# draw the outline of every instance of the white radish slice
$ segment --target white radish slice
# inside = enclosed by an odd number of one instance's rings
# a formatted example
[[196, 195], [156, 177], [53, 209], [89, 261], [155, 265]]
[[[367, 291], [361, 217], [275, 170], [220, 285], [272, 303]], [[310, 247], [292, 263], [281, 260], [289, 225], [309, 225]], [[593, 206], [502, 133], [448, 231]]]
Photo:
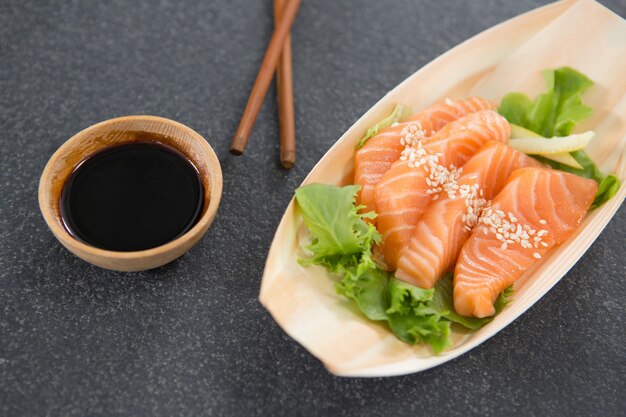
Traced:
[[555, 161], [573, 168], [582, 169], [583, 168], [570, 153], [566, 152], [562, 153], [542, 155], [542, 157]]
[[566, 137], [561, 137], [543, 138], [539, 137], [521, 138], [510, 139], [508, 145], [515, 149], [528, 154], [546, 155], [563, 153], [577, 151], [585, 148], [595, 136], [595, 132], [588, 131], [583, 133], [570, 135]]

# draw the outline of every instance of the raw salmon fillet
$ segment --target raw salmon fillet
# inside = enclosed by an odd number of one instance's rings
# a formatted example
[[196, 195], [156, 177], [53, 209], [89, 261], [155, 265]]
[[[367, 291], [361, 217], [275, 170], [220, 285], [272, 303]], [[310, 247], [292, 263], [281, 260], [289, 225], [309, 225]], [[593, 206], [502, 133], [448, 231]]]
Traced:
[[485, 209], [477, 226], [461, 250], [454, 272], [454, 304], [457, 313], [465, 316], [486, 317], [496, 313], [493, 304], [500, 293], [514, 282], [553, 247], [561, 243], [574, 233], [593, 201], [598, 188], [595, 181], [561, 171], [544, 168], [523, 168], [513, 172], [502, 191], [495, 197], [490, 208]]
[[492, 141], [483, 146], [462, 168], [462, 174], [450, 193], [443, 193], [439, 199], [432, 202], [415, 228], [410, 241], [402, 250], [395, 277], [422, 288], [433, 288], [439, 277], [453, 267], [463, 245], [470, 235], [472, 229], [476, 224], [483, 207], [502, 189], [511, 172], [516, 169], [530, 166], [541, 167], [540, 163], [532, 158], [499, 142]]
[[377, 227], [382, 236], [383, 244], [377, 249], [382, 255], [385, 266], [390, 270], [396, 269], [401, 250], [409, 241], [416, 225], [432, 200], [436, 198], [450, 180], [459, 178], [457, 168], [465, 164], [482, 145], [492, 140], [504, 143], [508, 140], [510, 133], [510, 126], [507, 120], [492, 110], [483, 110], [466, 116], [448, 124], [423, 143], [418, 141], [415, 146], [408, 147], [404, 150], [400, 160], [396, 161], [376, 185], [375, 198], [378, 216]]
[[354, 184], [361, 184], [361, 190], [357, 198], [357, 203], [366, 207], [361, 212], [376, 211], [374, 194], [375, 186], [382, 176], [400, 156], [403, 149], [402, 137], [407, 135], [415, 134], [419, 129], [427, 138], [447, 124], [468, 114], [487, 109], [494, 109], [495, 105], [488, 100], [477, 97], [473, 97], [466, 100], [460, 101], [446, 100], [412, 116], [408, 119], [392, 127], [388, 127], [367, 141], [363, 147], [355, 153], [355, 175]]

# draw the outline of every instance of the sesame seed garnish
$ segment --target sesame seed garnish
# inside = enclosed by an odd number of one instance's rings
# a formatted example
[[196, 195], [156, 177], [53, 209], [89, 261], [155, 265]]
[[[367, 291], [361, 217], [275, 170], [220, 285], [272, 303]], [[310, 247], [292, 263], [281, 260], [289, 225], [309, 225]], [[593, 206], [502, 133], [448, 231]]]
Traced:
[[425, 132], [421, 128], [421, 124], [418, 122], [408, 123], [403, 129], [402, 128], [400, 141], [401, 145], [408, 147], [417, 147], [418, 143], [425, 139]]
[[425, 193], [429, 195], [433, 195], [433, 200], [438, 199], [438, 193], [444, 191], [452, 198], [456, 196], [456, 191], [459, 187], [457, 181], [463, 169], [458, 168], [453, 165], [445, 166], [440, 163], [441, 153], [430, 153], [423, 147], [422, 142], [425, 138], [425, 134], [420, 128], [419, 124], [413, 124], [404, 128], [401, 133], [401, 144], [405, 146], [400, 156], [400, 160], [407, 161], [407, 165], [411, 168], [418, 168], [422, 167], [428, 174], [425, 181], [429, 188]]
[[544, 225], [548, 223], [547, 222], [545, 219], [541, 219], [540, 218], [539, 223]]
[[453, 105], [454, 103], [450, 98], [446, 98], [445, 101], [446, 104], [449, 105]]
[[[511, 212], [505, 213], [502, 211], [485, 206], [477, 222], [484, 223], [483, 233], [488, 235], [488, 231], [492, 233], [496, 239], [502, 242], [500, 247], [503, 251], [510, 245], [517, 243], [524, 249], [539, 248], [540, 243], [542, 247], [549, 247], [547, 243], [542, 241], [542, 237], [549, 233], [547, 230], [536, 231], [529, 225], [519, 223], [515, 215]], [[542, 258], [538, 252], [534, 252], [533, 256], [538, 259]]]

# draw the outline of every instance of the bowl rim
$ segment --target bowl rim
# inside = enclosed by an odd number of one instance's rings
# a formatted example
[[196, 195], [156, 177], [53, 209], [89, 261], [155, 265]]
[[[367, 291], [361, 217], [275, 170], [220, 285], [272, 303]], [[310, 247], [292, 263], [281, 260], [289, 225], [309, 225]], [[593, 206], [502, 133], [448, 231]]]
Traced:
[[[110, 119], [91, 125], [75, 134], [58, 148], [47, 162], [40, 178], [38, 189], [38, 197], [39, 207], [46, 223], [57, 239], [72, 252], [81, 252], [96, 257], [117, 260], [135, 260], [154, 257], [168, 253], [195, 240], [204, 234], [210, 225], [217, 211], [221, 198], [223, 183], [223, 179], [220, 162], [215, 152], [208, 142], [196, 131], [181, 123], [164, 117], [148, 115], [130, 115]], [[182, 235], [167, 243], [153, 248], [137, 251], [115, 251], [98, 248], [87, 244], [76, 239], [58, 222], [59, 218], [53, 211], [49, 203], [49, 191], [46, 187], [53, 167], [60, 163], [65, 152], [69, 148], [85, 139], [91, 131], [117, 122], [149, 121], [167, 125], [175, 129], [183, 131], [200, 144], [206, 153], [207, 164], [213, 168], [212, 172], [207, 172], [210, 189], [204, 191], [209, 193], [209, 203], [206, 209], [194, 226]]]

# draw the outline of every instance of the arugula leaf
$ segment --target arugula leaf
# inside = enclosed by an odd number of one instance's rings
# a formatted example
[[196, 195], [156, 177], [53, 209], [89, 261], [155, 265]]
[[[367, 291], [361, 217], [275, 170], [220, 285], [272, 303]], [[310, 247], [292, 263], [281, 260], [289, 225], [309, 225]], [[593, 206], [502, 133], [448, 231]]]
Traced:
[[563, 67], [552, 70], [544, 70], [543, 75], [548, 87], [548, 91], [536, 97], [534, 101], [522, 93], [510, 93], [504, 97], [498, 110], [510, 122], [533, 131], [545, 137], [566, 136], [570, 134], [575, 124], [580, 121], [592, 115], [592, 109], [583, 104], [581, 96], [584, 91], [593, 85], [592, 81], [583, 74], [571, 68]]
[[[569, 135], [577, 122], [589, 117], [592, 113], [592, 109], [582, 103], [582, 93], [593, 85], [592, 81], [583, 74], [571, 68], [564, 67], [553, 70], [545, 70], [543, 74], [549, 91], [536, 97], [534, 101], [522, 93], [509, 93], [503, 98], [498, 110], [509, 122], [534, 132], [546, 138]], [[599, 190], [590, 210], [599, 207], [614, 196], [620, 188], [619, 178], [614, 175], [604, 176], [583, 149], [569, 153], [581, 166], [581, 170], [538, 155], [530, 155], [538, 160], [549, 165], [553, 168], [596, 180], [599, 185]]]
[[371, 250], [373, 243], [380, 241], [380, 235], [373, 225], [367, 223], [362, 219], [373, 217], [373, 213], [359, 214], [358, 210], [362, 207], [355, 207], [356, 194], [360, 188], [358, 185], [339, 187], [322, 184], [311, 184], [296, 189], [296, 200], [301, 210], [305, 224], [311, 232], [313, 239], [307, 249], [312, 252], [313, 257], [299, 261], [304, 265], [313, 264], [320, 264], [326, 266], [331, 272], [345, 273], [356, 278], [375, 266], [371, 256]]
[[411, 115], [412, 111], [409, 107], [403, 105], [397, 104], [393, 110], [388, 116], [372, 127], [368, 129], [364, 135], [357, 144], [356, 149], [360, 149], [369, 139], [377, 134], [381, 130], [392, 125], [394, 123], [399, 122], [403, 120]]

